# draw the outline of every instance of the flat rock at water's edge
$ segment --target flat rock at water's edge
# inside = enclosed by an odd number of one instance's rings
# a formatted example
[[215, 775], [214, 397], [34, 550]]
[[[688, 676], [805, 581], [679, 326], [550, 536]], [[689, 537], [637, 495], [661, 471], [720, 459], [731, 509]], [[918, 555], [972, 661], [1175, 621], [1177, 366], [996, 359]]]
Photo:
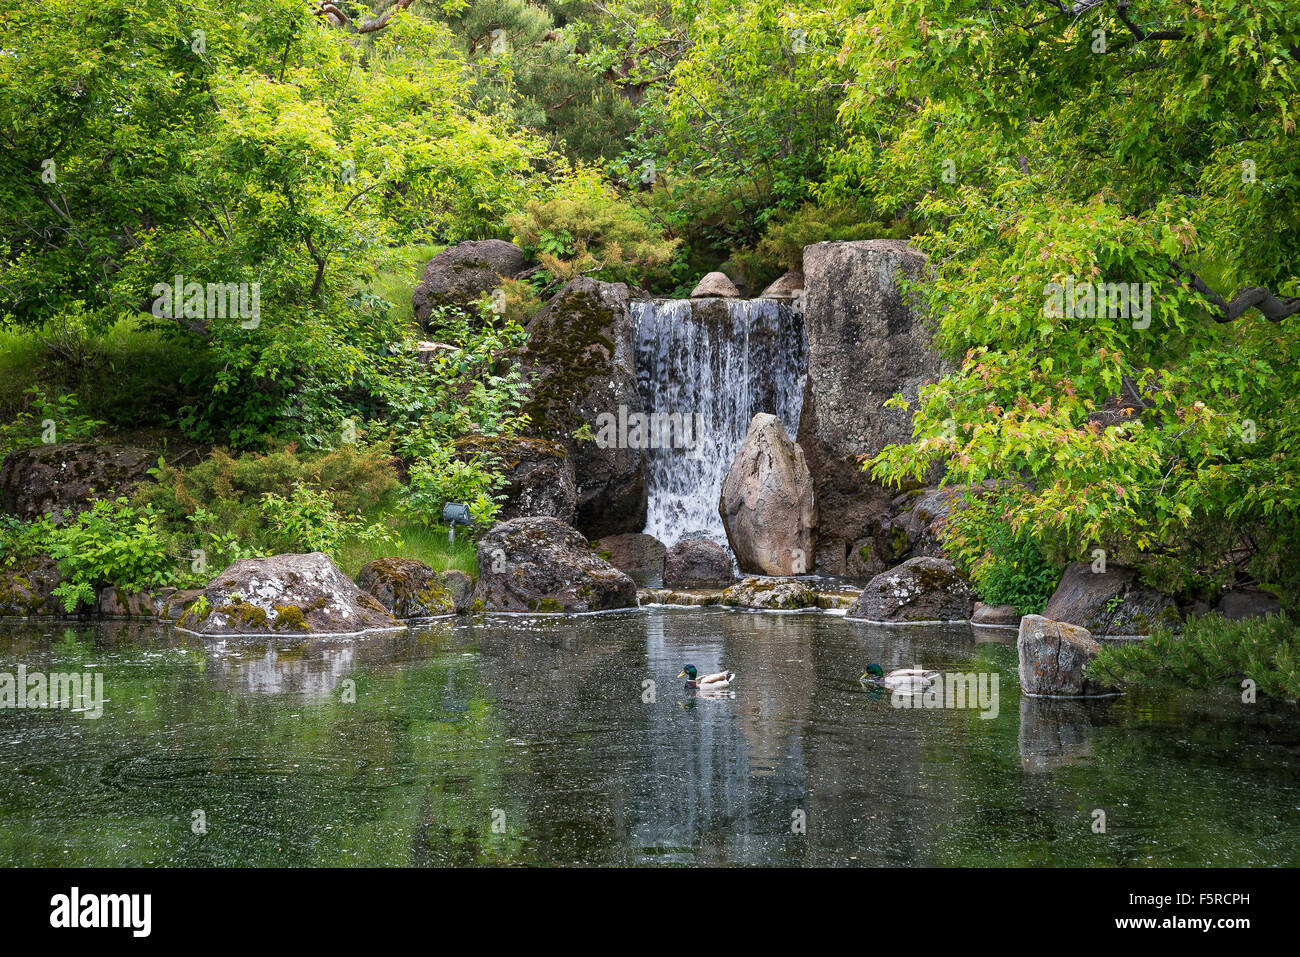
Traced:
[[847, 613], [845, 617], [885, 622], [968, 621], [971, 617], [974, 602], [968, 584], [952, 563], [944, 559], [918, 556], [872, 578]]
[[486, 611], [529, 612], [580, 612], [637, 607], [636, 586], [632, 579], [597, 555], [580, 532], [553, 517], [517, 518], [494, 526], [479, 542], [477, 554], [480, 576], [475, 597]]
[[361, 589], [336, 567], [328, 556], [318, 552], [306, 554], [285, 554], [237, 561], [216, 576], [204, 590], [202, 598], [189, 607], [178, 623], [179, 627], [203, 635], [350, 634], [401, 627], [378, 600]]

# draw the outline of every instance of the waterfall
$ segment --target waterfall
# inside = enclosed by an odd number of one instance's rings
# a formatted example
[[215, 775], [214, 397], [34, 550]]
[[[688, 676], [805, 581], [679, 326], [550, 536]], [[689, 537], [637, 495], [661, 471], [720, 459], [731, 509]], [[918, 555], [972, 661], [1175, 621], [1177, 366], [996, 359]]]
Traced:
[[686, 537], [707, 537], [727, 546], [718, 506], [723, 480], [755, 414], [763, 411], [778, 416], [792, 440], [797, 430], [806, 375], [806, 348], [801, 318], [786, 300], [699, 299], [695, 300], [641, 300], [631, 304], [636, 325], [636, 363], [639, 392], [649, 413], [686, 415], [701, 426], [694, 448], [652, 448], [647, 451], [646, 475], [649, 503], [645, 532], [670, 545]]

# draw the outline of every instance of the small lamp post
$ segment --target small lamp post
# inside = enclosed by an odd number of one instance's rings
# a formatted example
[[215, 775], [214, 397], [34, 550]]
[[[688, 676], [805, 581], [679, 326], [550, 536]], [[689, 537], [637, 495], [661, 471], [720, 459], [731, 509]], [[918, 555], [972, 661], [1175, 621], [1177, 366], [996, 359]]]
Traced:
[[455, 528], [456, 524], [470, 525], [472, 520], [468, 506], [463, 504], [455, 503], [445, 503], [442, 515], [444, 522], [449, 523], [449, 544], [454, 545], [455, 537]]

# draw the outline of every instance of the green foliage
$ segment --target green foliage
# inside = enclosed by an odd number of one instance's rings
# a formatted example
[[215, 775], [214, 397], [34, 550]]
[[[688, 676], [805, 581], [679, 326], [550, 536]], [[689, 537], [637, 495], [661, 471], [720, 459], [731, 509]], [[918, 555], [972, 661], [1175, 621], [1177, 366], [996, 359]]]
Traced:
[[[1230, 300], [1241, 287], [1264, 286], [1280, 296], [1294, 295], [1300, 273], [1300, 154], [1294, 143], [1294, 106], [1300, 96], [1300, 24], [1282, 3], [1203, 2], [1192, 20], [1179, 0], [1153, 0], [1141, 10], [1142, 23], [1185, 31], [1183, 39], [1136, 41], [1110, 3], [1073, 15], [973, 0], [887, 0], [864, 9], [856, 0], [842, 0], [836, 12], [855, 16], [839, 54], [852, 79], [839, 115], [854, 137], [834, 159], [828, 190], [869, 188], [879, 209], [905, 209], [921, 230], [913, 242], [929, 255], [932, 271], [917, 295], [953, 371], [921, 390], [911, 443], [887, 449], [871, 463], [876, 478], [916, 478], [941, 461], [952, 483], [1014, 478], [1026, 482], [1022, 519], [1077, 558], [1100, 546], [1175, 590], [1253, 579], [1275, 584], [1288, 596], [1300, 593], [1300, 521], [1300, 344], [1293, 317], [1274, 324], [1253, 309], [1232, 321], [1188, 280], [1194, 269]], [[1137, 318], [1112, 308], [1059, 310], [1061, 285], [1135, 284], [1148, 305]], [[1098, 28], [1109, 37], [1105, 53], [1093, 49]]]
[[1097, 657], [1088, 666], [1089, 673], [1100, 680], [1122, 683], [1165, 680], [1194, 687], [1231, 686], [1240, 690], [1244, 679], [1252, 680], [1260, 694], [1293, 702], [1300, 698], [1300, 631], [1289, 617], [1281, 615], [1230, 621], [1216, 614], [1189, 621], [1180, 635], [1159, 629], [1143, 642], [1104, 643]]
[[477, 455], [459, 458], [450, 447], [432, 445], [411, 465], [408, 489], [399, 506], [402, 512], [413, 520], [429, 525], [441, 522], [443, 505], [453, 502], [467, 505], [476, 523], [488, 527], [494, 522], [504, 499], [501, 491], [506, 483], [495, 460]]
[[967, 494], [962, 506], [953, 510], [944, 527], [944, 551], [969, 575], [981, 600], [990, 605], [1010, 604], [1022, 615], [1040, 613], [1058, 584], [1061, 576], [1061, 565], [1048, 559], [1043, 545], [1023, 518], [1020, 489], [1004, 489], [995, 493]]
[[63, 526], [48, 526], [45, 548], [58, 565], [63, 580], [53, 593], [64, 602], [67, 612], [73, 612], [80, 603], [94, 603], [96, 587], [114, 585], [132, 591], [142, 591], [169, 585], [177, 579], [179, 572], [178, 558], [170, 551], [170, 542], [161, 529], [158, 515], [149, 506], [135, 507], [125, 498], [96, 500], [91, 507]]
[[0, 567], [12, 567], [33, 558], [46, 553], [48, 543], [54, 531], [54, 526], [46, 515], [28, 523], [10, 515], [0, 515]]
[[763, 235], [753, 252], [752, 257], [765, 266], [787, 270], [802, 268], [804, 247], [818, 242], [886, 238], [906, 238], [909, 226], [904, 222], [882, 225], [865, 203], [853, 197], [825, 202], [809, 202], [793, 211], [780, 211], [769, 220]]
[[[435, 235], [447, 241], [492, 233], [539, 188], [531, 170], [548, 152], [537, 138], [467, 108], [462, 94], [465, 65], [448, 28], [420, 17], [399, 17], [362, 45], [292, 0], [253, 0], [234, 15], [173, 1], [113, 0], [90, 8], [65, 0], [36, 5], [6, 2], [0, 18], [0, 85], [14, 93], [0, 104], [0, 133], [6, 141], [0, 185], [0, 231], [10, 252], [0, 267], [0, 320], [36, 329], [56, 324], [51, 340], [69, 343], [139, 312], [208, 359], [185, 382], [193, 400], [177, 416], [182, 429], [195, 438], [249, 445], [291, 436], [319, 446], [347, 415], [368, 416], [383, 408], [390, 385], [409, 374], [410, 359], [389, 349], [405, 332], [388, 313], [357, 295], [392, 246]], [[166, 289], [178, 274], [187, 283], [258, 284], [261, 322], [221, 313], [168, 317]], [[206, 36], [202, 50], [178, 40]]]
[[517, 242], [538, 259], [557, 283], [585, 274], [606, 281], [642, 284], [661, 278], [677, 243], [664, 235], [663, 229], [651, 221], [642, 210], [622, 199], [602, 177], [591, 168], [579, 167], [557, 182], [551, 197], [530, 202], [522, 213], [508, 219]]
[[300, 480], [295, 482], [291, 493], [286, 497], [270, 492], [262, 493], [260, 508], [277, 551], [297, 551], [322, 552], [332, 557], [337, 556], [344, 541], [349, 539], [366, 543], [388, 543], [395, 539], [383, 524], [367, 522], [360, 514], [339, 512], [332, 494], [328, 490], [311, 487]]
[[12, 451], [48, 442], [71, 442], [91, 436], [106, 423], [81, 414], [78, 410], [79, 401], [77, 396], [68, 394], [49, 397], [38, 385], [25, 389], [26, 405], [9, 423], [0, 424], [0, 461]]

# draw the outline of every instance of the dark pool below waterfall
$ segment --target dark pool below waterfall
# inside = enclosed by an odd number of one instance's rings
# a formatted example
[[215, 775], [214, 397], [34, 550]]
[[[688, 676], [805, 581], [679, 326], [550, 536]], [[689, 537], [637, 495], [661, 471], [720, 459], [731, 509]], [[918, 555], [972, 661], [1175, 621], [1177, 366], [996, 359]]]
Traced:
[[[969, 627], [872, 627], [824, 613], [755, 614], [717, 609], [648, 609], [584, 617], [507, 617], [433, 624], [365, 639], [211, 643], [154, 625], [0, 622], [0, 672], [103, 671], [107, 702], [98, 721], [63, 710], [0, 710], [0, 863], [9, 865], [321, 865], [608, 864], [677, 865], [1294, 865], [1300, 862], [1300, 723], [1295, 706], [1241, 703], [1235, 694], [1152, 689], [1096, 702], [1047, 702], [1019, 696], [1013, 631], [976, 637]], [[999, 675], [999, 710], [990, 720], [974, 709], [904, 709], [858, 684], [857, 676], [869, 663]], [[733, 697], [697, 697], [674, 678], [684, 662], [738, 672]], [[208, 833], [193, 832], [200, 810]]]

